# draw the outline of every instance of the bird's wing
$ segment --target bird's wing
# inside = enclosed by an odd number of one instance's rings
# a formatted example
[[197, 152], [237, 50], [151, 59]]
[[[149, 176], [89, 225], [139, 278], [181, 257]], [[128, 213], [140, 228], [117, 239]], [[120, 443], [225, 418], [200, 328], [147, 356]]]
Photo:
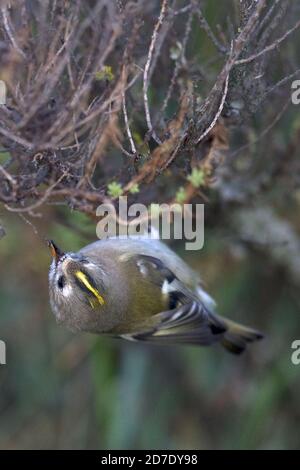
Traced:
[[139, 255], [135, 255], [135, 261], [140, 270], [142, 276], [161, 287], [163, 293], [169, 297], [169, 310], [158, 313], [151, 318], [151, 328], [148, 321], [139, 325], [138, 332], [124, 335], [121, 335], [127, 339], [166, 343], [172, 342], [208, 345], [219, 340], [221, 335], [227, 330], [225, 322], [213, 313], [209, 311], [196, 294], [195, 294], [181, 282], [171, 270], [159, 259], [153, 256]]
[[209, 345], [220, 340], [226, 329], [222, 324], [215, 325], [215, 322], [210, 323], [204, 313], [196, 302], [193, 302], [171, 310], [162, 312], [154, 316], [156, 323], [154, 327], [145, 326], [143, 330], [142, 325], [138, 332], [122, 335], [123, 338], [128, 340], [154, 342], [162, 344], [175, 343], [181, 343], [199, 345]]

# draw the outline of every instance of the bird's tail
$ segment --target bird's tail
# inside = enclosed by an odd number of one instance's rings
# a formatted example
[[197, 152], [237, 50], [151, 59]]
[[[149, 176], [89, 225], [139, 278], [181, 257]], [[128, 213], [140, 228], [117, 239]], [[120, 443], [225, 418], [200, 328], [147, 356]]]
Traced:
[[264, 336], [262, 333], [256, 330], [239, 324], [227, 319], [223, 319], [226, 326], [226, 331], [223, 336], [221, 343], [225, 349], [234, 354], [241, 354], [245, 349], [248, 343], [251, 343], [263, 338]]

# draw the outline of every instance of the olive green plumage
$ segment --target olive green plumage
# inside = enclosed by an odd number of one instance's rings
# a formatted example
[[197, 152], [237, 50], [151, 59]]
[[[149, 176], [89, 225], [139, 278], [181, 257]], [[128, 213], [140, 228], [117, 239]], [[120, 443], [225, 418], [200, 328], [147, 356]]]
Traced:
[[200, 278], [187, 264], [165, 245], [159, 241], [148, 238], [111, 238], [90, 244], [76, 253], [63, 253], [50, 241], [53, 258], [49, 274], [49, 286], [51, 307], [58, 321], [73, 330], [118, 336], [128, 339], [148, 341], [161, 344], [183, 343], [197, 345], [208, 345], [220, 342], [229, 352], [240, 353], [245, 349], [246, 344], [261, 338], [261, 333], [228, 320], [217, 315], [214, 310], [214, 302], [202, 288]]

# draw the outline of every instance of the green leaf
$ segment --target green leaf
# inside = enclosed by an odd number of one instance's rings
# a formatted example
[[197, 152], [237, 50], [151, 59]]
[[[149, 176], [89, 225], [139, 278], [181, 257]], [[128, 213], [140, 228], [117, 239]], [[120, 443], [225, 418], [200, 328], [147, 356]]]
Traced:
[[177, 203], [182, 204], [184, 203], [187, 197], [186, 191], [185, 191], [184, 187], [180, 187], [176, 193], [175, 199]]
[[135, 194], [139, 193], [140, 189], [139, 190], [139, 185], [136, 183], [132, 185], [129, 191], [131, 194]]
[[194, 187], [198, 188], [204, 184], [205, 180], [205, 176], [203, 170], [195, 168], [193, 168], [192, 172], [187, 178], [187, 179]]
[[114, 75], [111, 66], [104, 65], [101, 70], [96, 72], [95, 75], [96, 80], [100, 81], [104, 80], [111, 81], [114, 79]]
[[107, 192], [110, 197], [115, 198], [121, 196], [123, 193], [123, 189], [121, 184], [114, 181], [110, 183], [107, 185], [108, 190]]

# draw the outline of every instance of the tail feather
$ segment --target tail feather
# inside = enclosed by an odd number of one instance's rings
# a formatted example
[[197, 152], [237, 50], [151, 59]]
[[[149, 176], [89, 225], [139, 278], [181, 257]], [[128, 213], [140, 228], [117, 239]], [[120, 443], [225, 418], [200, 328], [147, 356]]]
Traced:
[[265, 336], [257, 330], [247, 327], [226, 319], [225, 322], [227, 329], [221, 341], [221, 343], [225, 349], [234, 354], [241, 354], [245, 350], [248, 343], [254, 342], [263, 338]]

